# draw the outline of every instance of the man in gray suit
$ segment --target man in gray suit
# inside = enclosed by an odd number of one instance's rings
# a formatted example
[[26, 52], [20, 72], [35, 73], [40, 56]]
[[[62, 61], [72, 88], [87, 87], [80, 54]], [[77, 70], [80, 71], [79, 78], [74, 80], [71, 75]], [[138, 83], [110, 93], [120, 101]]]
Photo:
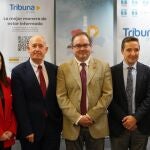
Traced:
[[59, 66], [57, 77], [57, 96], [59, 105], [62, 110], [63, 114], [63, 135], [65, 139], [66, 145], [66, 150], [82, 150], [84, 143], [87, 150], [104, 150], [104, 139], [108, 134], [107, 108], [111, 101], [112, 95], [112, 85], [111, 74], [110, 69], [108, 64], [104, 62], [94, 58], [91, 55], [92, 49], [92, 45], [90, 37], [84, 32], [80, 32], [72, 37], [72, 41], [71, 45], [75, 58], [70, 61]]

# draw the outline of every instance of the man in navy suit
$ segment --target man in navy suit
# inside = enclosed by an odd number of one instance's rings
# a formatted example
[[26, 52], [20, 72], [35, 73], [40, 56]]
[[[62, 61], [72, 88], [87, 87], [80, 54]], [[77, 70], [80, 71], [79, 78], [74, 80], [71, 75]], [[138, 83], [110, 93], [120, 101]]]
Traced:
[[[31, 37], [29, 41], [28, 48], [28, 52], [30, 56], [29, 60], [19, 65], [12, 70], [12, 81], [13, 99], [13, 103], [16, 116], [18, 123], [18, 134], [21, 144], [22, 150], [59, 150], [60, 142], [60, 136], [62, 128], [62, 116], [61, 112], [57, 103], [56, 94], [56, 82], [57, 66], [48, 62], [44, 61], [44, 57], [48, 49], [44, 37], [39, 35]], [[40, 72], [38, 68], [39, 64], [42, 69], [42, 76], [44, 76], [44, 81], [45, 85], [46, 93], [43, 94], [40, 86], [40, 82], [39, 76]]]
[[[138, 38], [132, 37], [127, 37], [123, 39], [121, 47], [121, 51], [124, 57], [123, 62], [112, 67], [111, 69], [112, 73], [113, 87], [113, 99], [111, 104], [109, 107], [109, 122], [110, 132], [111, 146], [112, 150], [128, 150], [128, 148], [131, 150], [146, 150], [148, 139], [148, 135], [150, 132], [150, 68], [142, 63], [138, 62], [140, 47]], [[128, 70], [130, 70], [130, 75], [128, 73]], [[130, 86], [126, 86], [130, 84]], [[131, 79], [132, 75], [132, 81]], [[130, 92], [129, 91], [130, 88]]]

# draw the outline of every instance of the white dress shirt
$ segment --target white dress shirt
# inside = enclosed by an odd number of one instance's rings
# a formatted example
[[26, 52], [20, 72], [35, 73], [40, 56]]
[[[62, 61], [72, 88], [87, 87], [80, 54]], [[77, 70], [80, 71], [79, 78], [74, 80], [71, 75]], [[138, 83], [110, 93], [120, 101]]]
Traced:
[[[43, 61], [40, 65], [42, 66], [42, 70], [46, 84], [46, 87], [48, 87], [49, 81], [47, 72]], [[38, 65], [33, 62], [31, 58], [30, 61], [30, 62], [33, 69], [37, 78], [37, 79], [40, 84], [39, 76]]]

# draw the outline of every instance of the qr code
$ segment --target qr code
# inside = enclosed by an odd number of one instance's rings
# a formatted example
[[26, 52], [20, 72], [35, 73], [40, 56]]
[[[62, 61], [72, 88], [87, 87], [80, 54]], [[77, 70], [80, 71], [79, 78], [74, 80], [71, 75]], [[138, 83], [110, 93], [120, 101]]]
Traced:
[[32, 36], [18, 36], [18, 51], [26, 51], [29, 40], [31, 37]]

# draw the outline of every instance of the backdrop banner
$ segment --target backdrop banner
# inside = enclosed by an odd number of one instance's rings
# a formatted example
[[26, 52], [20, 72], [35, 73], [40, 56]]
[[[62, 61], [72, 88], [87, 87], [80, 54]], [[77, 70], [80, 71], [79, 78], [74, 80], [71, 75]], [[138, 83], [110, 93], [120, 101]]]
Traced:
[[[28, 54], [26, 50], [27, 44], [28, 41], [31, 36], [36, 35], [42, 35], [45, 37], [48, 44], [49, 48], [50, 49], [53, 49], [54, 45], [53, 36], [53, 6], [53, 1], [51, 0], [1, 0], [0, 5], [0, 11], [1, 9], [0, 18], [0, 51], [2, 51], [3, 55], [4, 55], [7, 68], [7, 72], [9, 76], [13, 67], [22, 62], [28, 59]], [[49, 61], [53, 61], [53, 54], [51, 54], [49, 49], [47, 56], [46, 54], [46, 59]]]
[[59, 64], [71, 58], [72, 56], [71, 47], [70, 49], [71, 38], [73, 35], [81, 31], [83, 31], [87, 32], [92, 39], [93, 41], [92, 45], [93, 47], [93, 55], [98, 58], [107, 61], [111, 65], [112, 65], [114, 60], [113, 59], [113, 1], [111, 0], [103, 1], [105, 0], [56, 0], [55, 2], [56, 10], [55, 8], [56, 14], [56, 20], [55, 24], [56, 26], [56, 63]]
[[134, 36], [138, 38], [139, 38], [140, 44], [140, 50], [141, 48], [140, 57], [140, 61], [148, 65], [150, 65], [150, 20], [149, 22], [150, 14], [150, 0], [118, 0], [117, 3], [117, 45], [117, 62], [119, 62], [122, 60], [121, 47], [121, 42], [124, 37], [129, 36]]

